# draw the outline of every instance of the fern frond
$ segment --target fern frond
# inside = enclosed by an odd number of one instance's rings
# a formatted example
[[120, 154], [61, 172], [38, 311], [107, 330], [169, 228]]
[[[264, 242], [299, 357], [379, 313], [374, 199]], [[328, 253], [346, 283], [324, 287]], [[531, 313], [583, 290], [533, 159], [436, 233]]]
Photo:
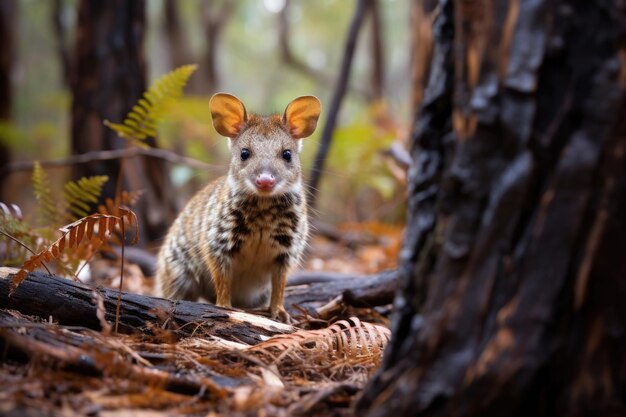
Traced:
[[59, 220], [62, 216], [61, 211], [52, 195], [49, 178], [47, 174], [43, 169], [39, 161], [35, 161], [32, 177], [33, 188], [35, 197], [39, 204], [39, 216], [43, 224], [58, 224]]
[[123, 191], [114, 199], [110, 198], [106, 198], [104, 204], [98, 205], [98, 212], [102, 214], [106, 214], [118, 216], [120, 215], [120, 208], [123, 206], [133, 206], [139, 199], [143, 194], [143, 190], [136, 190], [131, 192]]
[[147, 138], [156, 136], [157, 124], [163, 117], [163, 115], [172, 101], [180, 97], [184, 88], [187, 83], [189, 78], [197, 68], [197, 65], [184, 65], [164, 75], [153, 84], [127, 115], [125, 119], [122, 123], [115, 123], [105, 120], [104, 124], [115, 131], [119, 136], [130, 140], [141, 146], [146, 146], [143, 141]]
[[266, 341], [249, 348], [250, 351], [263, 353], [269, 355], [278, 363], [286, 357], [298, 358], [303, 356], [324, 354], [334, 356], [353, 362], [365, 359], [371, 359], [378, 360], [390, 338], [390, 332], [387, 328], [369, 323], [361, 322], [357, 317], [353, 317], [348, 320], [342, 320], [335, 323], [328, 328], [316, 330], [300, 330], [291, 334], [274, 336]]
[[26, 278], [27, 274], [42, 265], [43, 262], [59, 259], [66, 250], [76, 250], [81, 244], [92, 245], [96, 249], [111, 237], [117, 227], [122, 228], [124, 220], [135, 225], [135, 235], [131, 244], [137, 243], [138, 235], [138, 227], [135, 214], [131, 210], [124, 208], [120, 208], [121, 216], [114, 216], [102, 214], [94, 214], [80, 219], [59, 229], [61, 236], [54, 242], [45, 249], [34, 255], [24, 262], [17, 274], [13, 277], [10, 288], [10, 294], [14, 292], [21, 282]]
[[68, 181], [65, 185], [63, 195], [72, 219], [77, 219], [85, 217], [89, 214], [91, 208], [91, 204], [97, 204], [102, 193], [102, 187], [108, 180], [108, 176], [93, 176], [91, 177], [82, 177], [77, 182], [73, 181]]

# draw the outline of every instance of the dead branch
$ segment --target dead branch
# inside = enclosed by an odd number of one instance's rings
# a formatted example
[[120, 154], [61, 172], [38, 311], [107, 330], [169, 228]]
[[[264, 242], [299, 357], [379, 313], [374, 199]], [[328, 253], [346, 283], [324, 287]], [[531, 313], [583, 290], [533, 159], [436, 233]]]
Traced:
[[323, 222], [318, 219], [314, 219], [311, 229], [313, 234], [324, 237], [334, 242], [338, 242], [350, 248], [354, 248], [365, 245], [379, 244], [379, 239], [376, 235], [368, 233], [360, 232], [342, 231], [333, 225]]
[[[164, 149], [154, 148], [144, 148], [135, 147], [122, 149], [92, 151], [77, 155], [71, 155], [67, 157], [51, 160], [43, 160], [38, 162], [44, 167], [55, 167], [89, 163], [96, 161], [131, 158], [139, 156], [145, 156], [164, 160], [176, 164], [182, 164], [196, 169], [213, 171], [218, 169], [213, 166], [196, 159], [179, 155], [173, 152]], [[18, 161], [9, 163], [0, 170], [0, 175], [18, 171], [31, 171], [34, 166], [34, 161]]]

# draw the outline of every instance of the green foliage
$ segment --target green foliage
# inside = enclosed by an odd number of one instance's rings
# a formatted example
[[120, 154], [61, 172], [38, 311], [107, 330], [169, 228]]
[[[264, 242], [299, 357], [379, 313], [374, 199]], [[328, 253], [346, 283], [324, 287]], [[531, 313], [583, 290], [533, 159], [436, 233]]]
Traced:
[[83, 177], [76, 181], [68, 181], [64, 186], [61, 201], [55, 200], [47, 173], [43, 169], [38, 161], [36, 161], [33, 169], [32, 179], [34, 194], [39, 204], [39, 217], [41, 222], [46, 226], [55, 225], [63, 222], [77, 220], [90, 214], [90, 208], [99, 202], [103, 185], [109, 180], [108, 176], [101, 176]]
[[41, 166], [40, 161], [35, 161], [32, 177], [33, 190], [35, 197], [39, 204], [39, 218], [43, 224], [56, 224], [60, 219], [60, 214], [61, 212], [53, 197], [48, 176]]
[[[99, 251], [109, 247], [106, 242], [112, 240], [123, 245], [124, 223], [135, 227], [135, 242], [138, 234], [136, 217], [132, 211], [124, 206], [134, 204], [141, 194], [140, 192], [123, 192], [114, 199], [106, 199], [105, 204], [95, 208], [101, 197], [103, 185], [109, 180], [107, 176], [82, 177], [77, 181], [68, 181], [65, 185], [62, 193], [53, 193], [48, 176], [39, 162], [35, 161], [32, 178], [35, 197], [39, 203], [39, 217], [46, 222], [45, 227], [34, 229], [26, 222], [22, 220], [19, 208], [0, 203], [0, 265], [21, 265], [20, 277], [13, 282], [16, 286], [28, 273], [41, 265], [47, 268], [43, 261], [56, 260], [59, 271], [66, 275], [75, 275], [75, 271], [87, 262]], [[55, 227], [62, 221], [71, 223], [59, 229]], [[55, 199], [55, 195], [60, 195], [61, 199]]]
[[18, 126], [13, 123], [4, 120], [0, 120], [0, 144], [3, 145], [12, 150], [27, 151], [29, 150], [29, 145], [27, 140], [27, 136]]
[[220, 135], [216, 133], [212, 125], [209, 105], [210, 97], [184, 96], [177, 100], [175, 106], [171, 106], [163, 123], [159, 124], [159, 145], [174, 150], [178, 153], [200, 160], [212, 165], [212, 169], [199, 171], [184, 165], [175, 165], [171, 167], [170, 176], [177, 186], [190, 185], [192, 189], [198, 187], [203, 183], [208, 182], [217, 176], [222, 175], [227, 171], [230, 154], [227, 141]]
[[330, 152], [328, 164], [333, 171], [338, 172], [352, 183], [351, 188], [356, 190], [365, 187], [371, 187], [377, 190], [385, 198], [390, 198], [395, 189], [394, 182], [382, 163], [380, 152], [391, 144], [393, 137], [388, 134], [380, 134], [375, 126], [367, 122], [357, 122], [350, 125], [341, 127], [335, 131], [333, 139], [333, 147]]
[[182, 91], [187, 83], [189, 78], [198, 67], [195, 65], [184, 65], [164, 75], [153, 84], [128, 114], [122, 123], [115, 123], [105, 120], [104, 124], [115, 131], [121, 137], [128, 139], [141, 146], [146, 146], [143, 141], [150, 137], [155, 137], [157, 133], [157, 123], [162, 120], [164, 115], [171, 103], [182, 95]]
[[102, 187], [108, 180], [108, 176], [92, 176], [90, 177], [82, 177], [77, 182], [69, 181], [65, 184], [64, 189], [63, 196], [69, 212], [75, 220], [79, 218], [88, 216], [90, 213], [91, 204], [95, 205], [99, 200], [102, 193]]

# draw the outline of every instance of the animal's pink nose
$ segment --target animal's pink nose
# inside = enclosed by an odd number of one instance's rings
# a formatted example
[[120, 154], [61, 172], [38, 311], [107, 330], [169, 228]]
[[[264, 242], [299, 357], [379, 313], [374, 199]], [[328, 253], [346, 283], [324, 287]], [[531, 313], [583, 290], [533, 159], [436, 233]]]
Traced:
[[256, 181], [255, 181], [258, 188], [262, 190], [271, 190], [274, 186], [276, 183], [275, 177], [271, 174], [267, 173], [262, 173], [257, 176]]

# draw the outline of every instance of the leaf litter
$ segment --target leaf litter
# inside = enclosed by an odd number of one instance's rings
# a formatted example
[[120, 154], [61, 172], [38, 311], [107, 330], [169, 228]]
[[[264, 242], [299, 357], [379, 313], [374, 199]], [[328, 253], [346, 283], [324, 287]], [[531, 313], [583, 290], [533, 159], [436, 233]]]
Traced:
[[[206, 334], [188, 336], [170, 330], [154, 329], [152, 334], [114, 334], [102, 314], [98, 314], [103, 330], [99, 331], [81, 327], [63, 326], [13, 311], [0, 310], [0, 387], [0, 413], [22, 410], [35, 410], [46, 415], [172, 415], [245, 416], [350, 415], [350, 405], [378, 367], [390, 335], [387, 327], [344, 316], [322, 328], [297, 330], [290, 334], [278, 334], [256, 345], [222, 339]], [[359, 271], [370, 272], [391, 265], [381, 259], [395, 258], [397, 234], [392, 245], [373, 244], [350, 248], [337, 244], [332, 256], [325, 256], [323, 247], [315, 243], [307, 265], [308, 269], [321, 259], [329, 269], [344, 270], [359, 265]], [[385, 319], [378, 320], [375, 312], [350, 309], [346, 313], [385, 323]], [[332, 258], [345, 260], [333, 269]], [[337, 250], [342, 251], [344, 256], [337, 256]]]

